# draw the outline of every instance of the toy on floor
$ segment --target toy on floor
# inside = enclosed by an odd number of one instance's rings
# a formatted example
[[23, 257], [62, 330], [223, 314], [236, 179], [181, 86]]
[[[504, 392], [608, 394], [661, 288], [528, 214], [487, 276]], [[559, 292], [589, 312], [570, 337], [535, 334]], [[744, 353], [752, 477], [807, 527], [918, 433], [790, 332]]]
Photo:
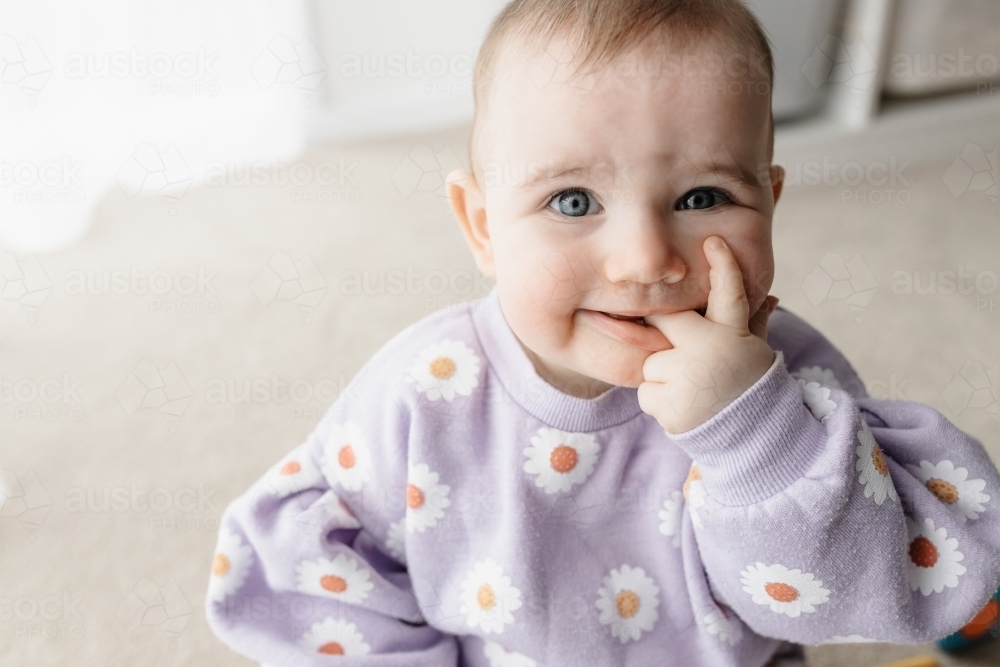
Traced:
[[943, 650], [951, 652], [958, 651], [986, 642], [991, 638], [996, 639], [1000, 633], [1000, 624], [998, 620], [1000, 609], [1000, 587], [983, 609], [967, 624], [957, 632], [937, 642], [938, 646]]

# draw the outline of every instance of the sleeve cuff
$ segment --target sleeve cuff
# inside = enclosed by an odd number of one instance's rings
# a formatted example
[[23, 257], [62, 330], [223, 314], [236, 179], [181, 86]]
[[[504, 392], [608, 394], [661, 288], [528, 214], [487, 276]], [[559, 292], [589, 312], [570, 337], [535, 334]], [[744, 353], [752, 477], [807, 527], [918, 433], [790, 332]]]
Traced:
[[720, 412], [698, 427], [669, 437], [695, 461], [710, 496], [722, 504], [730, 506], [746, 506], [759, 502], [780, 492], [802, 477], [823, 449], [826, 438], [825, 428], [804, 405], [801, 388], [785, 367], [782, 352], [776, 351], [775, 360], [766, 373], [752, 386]]

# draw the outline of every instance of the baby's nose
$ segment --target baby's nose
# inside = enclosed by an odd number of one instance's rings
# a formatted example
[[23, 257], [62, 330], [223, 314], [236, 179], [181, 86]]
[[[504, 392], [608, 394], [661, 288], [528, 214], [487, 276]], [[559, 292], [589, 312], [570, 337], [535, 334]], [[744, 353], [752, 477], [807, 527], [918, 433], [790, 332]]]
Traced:
[[608, 248], [604, 264], [605, 277], [611, 282], [636, 282], [650, 284], [661, 282], [672, 284], [680, 282], [687, 274], [687, 267], [681, 251], [678, 235], [671, 233], [664, 218], [655, 212], [650, 212], [634, 217], [628, 221], [611, 221], [606, 247]]

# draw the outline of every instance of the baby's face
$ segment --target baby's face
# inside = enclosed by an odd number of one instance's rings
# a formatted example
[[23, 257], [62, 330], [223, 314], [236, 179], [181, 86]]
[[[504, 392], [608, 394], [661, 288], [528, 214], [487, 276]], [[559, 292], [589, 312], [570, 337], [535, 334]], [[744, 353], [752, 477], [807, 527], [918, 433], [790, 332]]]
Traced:
[[[590, 398], [615, 385], [640, 386], [645, 358], [671, 345], [655, 327], [611, 317], [705, 309], [709, 291], [708, 263], [702, 248], [706, 238], [716, 234], [726, 241], [739, 263], [752, 315], [763, 302], [774, 278], [770, 220], [780, 185], [780, 168], [770, 169], [768, 154], [769, 99], [764, 78], [749, 80], [711, 69], [711, 63], [725, 63], [710, 40], [682, 55], [663, 52], [658, 62], [637, 54], [638, 65], [624, 72], [625, 60], [587, 76], [567, 77], [555, 64], [568, 58], [565, 42], [551, 44], [547, 55], [506, 62], [484, 126], [481, 183], [465, 175], [460, 189], [450, 184], [453, 205], [481, 269], [496, 278], [502, 312], [541, 376], [566, 393]], [[664, 65], [686, 62], [688, 72]]]

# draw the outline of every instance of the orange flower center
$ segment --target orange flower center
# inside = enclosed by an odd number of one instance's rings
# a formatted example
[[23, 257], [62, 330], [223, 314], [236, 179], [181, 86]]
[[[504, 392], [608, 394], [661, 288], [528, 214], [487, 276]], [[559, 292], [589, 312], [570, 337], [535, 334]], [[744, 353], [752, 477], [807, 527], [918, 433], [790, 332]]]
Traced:
[[338, 642], [330, 642], [321, 646], [318, 650], [318, 653], [332, 655], [344, 655], [344, 649]]
[[700, 472], [696, 465], [692, 465], [682, 490], [684, 499], [687, 500], [689, 496], [690, 485], [695, 481], [702, 479]]
[[447, 379], [455, 373], [456, 365], [452, 359], [447, 357], [437, 357], [430, 364], [430, 371], [433, 376], [438, 379]]
[[294, 461], [290, 461], [283, 466], [280, 471], [280, 475], [292, 475], [297, 473], [301, 471], [301, 466], [298, 462]]
[[872, 450], [872, 460], [875, 468], [881, 476], [888, 476], [888, 468], [880, 448], [876, 444]]
[[216, 576], [223, 576], [229, 572], [231, 565], [230, 561], [227, 556], [221, 553], [216, 553], [213, 559], [212, 574]]
[[640, 598], [636, 593], [630, 590], [622, 590], [616, 596], [616, 608], [620, 617], [625, 618], [631, 618], [638, 613], [640, 605]]
[[936, 563], [938, 559], [938, 551], [932, 542], [924, 536], [919, 536], [910, 543], [909, 550], [909, 556], [912, 562], [919, 567], [928, 568], [933, 567]]
[[495, 593], [489, 584], [484, 584], [477, 590], [477, 602], [482, 609], [487, 610], [491, 609], [495, 606], [496, 598]]
[[927, 481], [926, 486], [929, 491], [941, 501], [950, 504], [956, 503], [959, 498], [959, 493], [955, 486], [941, 479], [933, 478]]
[[795, 601], [799, 597], [799, 593], [797, 589], [790, 585], [782, 582], [770, 582], [765, 585], [764, 590], [771, 598], [779, 602], [788, 603]]
[[567, 445], [560, 445], [553, 449], [550, 455], [550, 464], [553, 470], [560, 473], [566, 473], [572, 470], [576, 465], [578, 461], [578, 454], [575, 449]]
[[333, 575], [324, 575], [320, 580], [321, 587], [329, 591], [336, 593], [341, 593], [347, 589], [347, 583], [343, 578]]
[[338, 454], [338, 462], [341, 467], [349, 469], [355, 465], [356, 459], [351, 445], [348, 444], [341, 447]]
[[424, 495], [420, 488], [412, 484], [408, 484], [406, 497], [407, 499], [407, 506], [412, 509], [418, 509], [424, 504]]

